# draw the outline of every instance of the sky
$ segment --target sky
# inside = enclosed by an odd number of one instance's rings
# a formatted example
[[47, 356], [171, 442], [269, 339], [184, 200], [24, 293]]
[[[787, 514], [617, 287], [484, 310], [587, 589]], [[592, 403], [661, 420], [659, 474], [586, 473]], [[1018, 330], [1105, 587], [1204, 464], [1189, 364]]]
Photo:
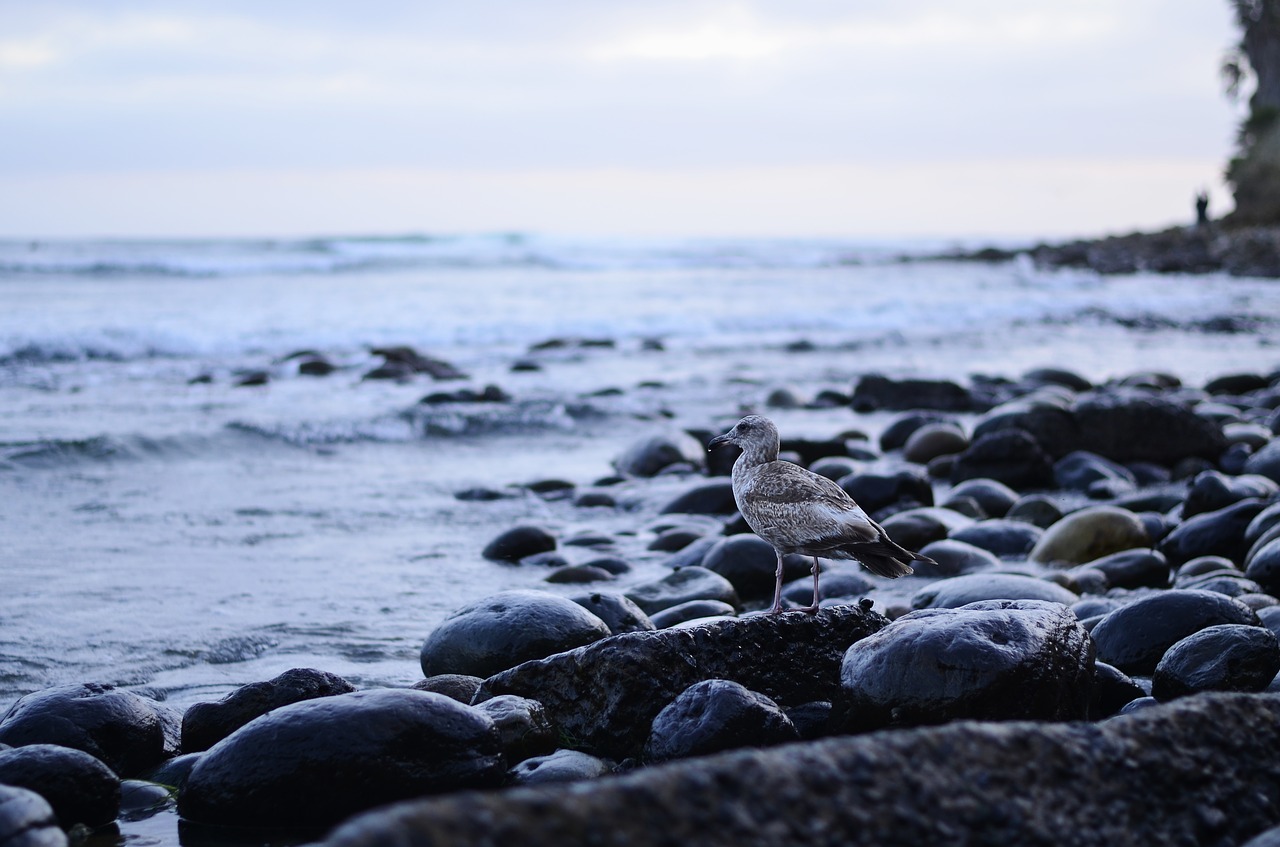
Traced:
[[1223, 96], [1218, 67], [1237, 36], [1226, 0], [742, 0], [470, 0], [466, 3], [308, 0], [135, 0], [0, 0], [0, 237], [160, 236], [185, 237], [521, 231], [575, 235], [937, 237], [1066, 237], [1187, 223], [1197, 189], [1208, 188], [1214, 216], [1231, 210], [1230, 192], [1220, 181], [1242, 107]]

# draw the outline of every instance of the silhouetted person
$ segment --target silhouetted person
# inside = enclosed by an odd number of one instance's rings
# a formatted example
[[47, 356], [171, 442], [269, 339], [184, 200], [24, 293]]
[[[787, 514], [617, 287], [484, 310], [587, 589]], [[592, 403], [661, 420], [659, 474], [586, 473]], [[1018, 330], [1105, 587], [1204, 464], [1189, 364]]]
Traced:
[[1197, 195], [1195, 200], [1196, 216], [1196, 226], [1206, 226], [1209, 222], [1208, 213], [1209, 197], [1207, 191], [1201, 190]]

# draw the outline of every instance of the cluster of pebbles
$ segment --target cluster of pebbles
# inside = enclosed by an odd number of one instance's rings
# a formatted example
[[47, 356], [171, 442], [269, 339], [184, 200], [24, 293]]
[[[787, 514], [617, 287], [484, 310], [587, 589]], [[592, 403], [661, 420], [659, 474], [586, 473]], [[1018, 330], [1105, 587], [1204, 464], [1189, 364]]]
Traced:
[[[1280, 374], [1231, 374], [1191, 388], [1168, 374], [1139, 374], [1096, 387], [1068, 371], [1041, 369], [1015, 380], [943, 381], [862, 377], [847, 399], [853, 410], [898, 413], [875, 442], [853, 430], [825, 440], [784, 438], [782, 455], [838, 482], [900, 543], [935, 560], [899, 581], [885, 580], [846, 562], [826, 562], [819, 613], [759, 614], [771, 598], [775, 555], [736, 515], [727, 472], [732, 458], [705, 455], [712, 430], [655, 434], [620, 454], [613, 475], [584, 490], [550, 481], [539, 492], [585, 509], [614, 508], [613, 486], [673, 477], [689, 480], [676, 497], [636, 519], [650, 555], [668, 558], [666, 576], [638, 583], [607, 535], [560, 537], [540, 526], [512, 526], [490, 540], [483, 555], [519, 567], [553, 566], [551, 581], [583, 584], [570, 589], [502, 591], [455, 612], [426, 637], [420, 657], [424, 678], [411, 689], [361, 690], [322, 670], [298, 669], [178, 713], [161, 702], [103, 684], [67, 686], [28, 694], [0, 720], [0, 844], [61, 844], [68, 828], [92, 828], [175, 801], [187, 827], [287, 827], [318, 834], [375, 805], [472, 789], [505, 789], [484, 805], [486, 820], [533, 801], [519, 787], [542, 786], [535, 806], [543, 817], [595, 787], [625, 807], [629, 796], [604, 775], [662, 794], [661, 781], [712, 772], [724, 751], [777, 747], [781, 771], [808, 755], [854, 755], [815, 745], [882, 738], [937, 743], [938, 736], [881, 732], [945, 725], [952, 745], [1008, 744], [977, 723], [1019, 721], [1029, 746], [1081, 744], [1048, 729], [1066, 723], [1096, 725], [1117, 751], [1125, 731], [1144, 732], [1165, 712], [1222, 692], [1280, 693]], [[1280, 823], [1280, 803], [1235, 819], [1228, 810], [1201, 814], [1220, 844]], [[811, 590], [807, 558], [789, 557], [786, 600], [804, 605]], [[342, 829], [343, 844], [401, 843], [374, 824]], [[1213, 764], [1174, 757], [1157, 765], [1163, 780]], [[575, 565], [560, 554], [568, 544], [593, 553]], [[479, 801], [459, 799], [440, 821]], [[458, 496], [482, 502], [493, 493], [475, 489]], [[995, 802], [1010, 788], [994, 775]], [[1106, 802], [1142, 804], [1143, 797], [1111, 797]], [[960, 814], [921, 806], [919, 816]], [[45, 840], [8, 841], [23, 831]]]

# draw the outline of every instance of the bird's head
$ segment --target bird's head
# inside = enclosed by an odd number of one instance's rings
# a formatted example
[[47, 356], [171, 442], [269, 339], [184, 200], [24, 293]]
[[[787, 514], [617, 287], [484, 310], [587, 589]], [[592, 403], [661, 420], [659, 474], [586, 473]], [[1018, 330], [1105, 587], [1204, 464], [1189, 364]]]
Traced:
[[776, 457], [779, 441], [778, 429], [772, 421], [760, 415], [751, 415], [741, 419], [731, 430], [712, 439], [708, 444], [708, 451], [727, 444], [733, 444], [741, 448], [746, 452], [771, 451]]

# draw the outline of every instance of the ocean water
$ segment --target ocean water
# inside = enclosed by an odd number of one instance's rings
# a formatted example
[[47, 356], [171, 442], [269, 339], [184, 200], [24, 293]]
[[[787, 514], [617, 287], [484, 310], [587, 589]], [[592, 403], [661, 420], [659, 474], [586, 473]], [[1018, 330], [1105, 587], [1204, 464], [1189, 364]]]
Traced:
[[[1094, 380], [1145, 370], [1168, 370], [1193, 385], [1220, 373], [1280, 369], [1280, 287], [1269, 281], [1210, 276], [1099, 277], [1087, 272], [1042, 272], [1028, 263], [903, 262], [950, 245], [822, 240], [621, 241], [500, 235], [459, 237], [322, 238], [290, 241], [0, 242], [0, 712], [27, 691], [70, 682], [99, 681], [137, 687], [181, 707], [300, 665], [333, 671], [363, 686], [410, 684], [421, 677], [417, 656], [423, 639], [453, 609], [503, 588], [536, 586], [573, 594], [584, 589], [545, 585], [546, 569], [488, 563], [479, 552], [495, 533], [519, 523], [543, 524], [564, 538], [594, 530], [618, 539], [614, 551], [635, 565], [620, 585], [662, 575], [664, 555], [646, 550], [659, 505], [691, 480], [668, 477], [613, 486], [622, 507], [581, 509], [519, 487], [536, 480], [563, 479], [585, 488], [612, 472], [610, 461], [636, 439], [676, 427], [724, 428], [779, 387], [807, 400], [828, 387], [847, 392], [863, 372], [966, 379], [974, 373], [1013, 377], [1036, 365], [1067, 366]], [[462, 381], [366, 381], [380, 345], [410, 345], [467, 373]], [[772, 411], [786, 434], [824, 436], [855, 427], [875, 435], [890, 417], [836, 409]], [[423, 405], [424, 394], [501, 386], [511, 402]], [[299, 374], [297, 352], [319, 353], [338, 368], [324, 378]], [[454, 493], [481, 485], [512, 494], [490, 503], [458, 500]], [[599, 555], [588, 548], [565, 546], [571, 562]], [[263, 385], [237, 385], [251, 371], [269, 375]], [[512, 371], [522, 359], [541, 365], [537, 371]]]

